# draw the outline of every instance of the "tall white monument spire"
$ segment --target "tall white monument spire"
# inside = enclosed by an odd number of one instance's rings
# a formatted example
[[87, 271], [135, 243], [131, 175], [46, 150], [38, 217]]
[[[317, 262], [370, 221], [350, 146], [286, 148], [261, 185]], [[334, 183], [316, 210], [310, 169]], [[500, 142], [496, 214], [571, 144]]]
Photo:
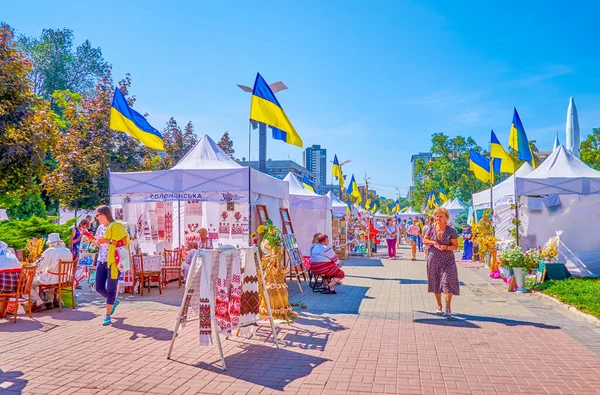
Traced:
[[570, 100], [567, 113], [566, 126], [566, 144], [565, 148], [569, 151], [575, 156], [579, 158], [580, 156], [580, 133], [577, 110], [573, 97], [571, 97]]
[[553, 147], [553, 152], [560, 144], [560, 142], [558, 136], [558, 132], [557, 130], [556, 134]]

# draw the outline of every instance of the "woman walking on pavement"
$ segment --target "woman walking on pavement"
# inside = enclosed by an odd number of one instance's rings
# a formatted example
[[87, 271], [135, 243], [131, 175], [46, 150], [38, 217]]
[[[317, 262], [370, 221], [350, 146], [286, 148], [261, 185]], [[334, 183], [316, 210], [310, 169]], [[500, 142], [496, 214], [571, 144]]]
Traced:
[[[460, 290], [456, 263], [454, 253], [458, 248], [458, 235], [455, 229], [447, 224], [449, 217], [448, 211], [445, 208], [437, 207], [434, 212], [436, 224], [430, 227], [429, 231], [424, 237], [424, 243], [430, 247], [427, 262], [428, 292], [434, 293], [437, 305], [436, 314], [445, 316], [449, 318], [452, 314], [451, 309], [452, 295], [460, 295]], [[444, 294], [446, 306], [445, 312], [442, 312], [442, 303], [441, 294]]]
[[385, 232], [386, 240], [388, 248], [388, 256], [391, 260], [395, 260], [396, 256], [396, 244], [397, 240], [398, 230], [397, 226], [394, 224], [394, 220], [392, 218], [388, 218], [385, 228]]
[[96, 233], [95, 244], [99, 246], [99, 250], [96, 277], [96, 289], [102, 296], [106, 298], [106, 315], [102, 323], [104, 326], [112, 324], [111, 318], [120, 302], [116, 297], [118, 287], [119, 267], [120, 257], [116, 249], [123, 246], [128, 247], [129, 243], [129, 238], [125, 226], [115, 221], [112, 215], [110, 207], [104, 205], [97, 208], [96, 213], [96, 218], [101, 224]]

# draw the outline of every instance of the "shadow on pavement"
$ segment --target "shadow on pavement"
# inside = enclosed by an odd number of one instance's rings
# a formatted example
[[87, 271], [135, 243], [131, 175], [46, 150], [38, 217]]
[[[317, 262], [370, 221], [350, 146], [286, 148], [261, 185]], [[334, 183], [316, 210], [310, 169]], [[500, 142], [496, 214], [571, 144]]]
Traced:
[[[241, 352], [225, 357], [227, 371], [220, 371], [221, 375], [238, 379], [275, 390], [281, 391], [292, 382], [310, 375], [314, 368], [330, 360], [282, 348], [278, 349], [273, 347], [258, 345], [244, 345]], [[203, 362], [193, 365], [201, 369], [219, 371], [221, 362], [216, 360], [214, 364]]]
[[366, 300], [374, 298], [365, 295], [371, 287], [366, 287], [342, 284], [335, 287], [337, 294], [327, 294], [315, 293], [307, 287], [303, 293], [290, 292], [290, 303], [296, 303], [303, 302], [308, 308], [303, 312], [315, 314], [358, 314], [361, 304]]
[[504, 318], [485, 316], [479, 316], [464, 314], [455, 314], [449, 319], [442, 317], [430, 312], [419, 311], [417, 312], [437, 317], [435, 318], [415, 319], [413, 322], [417, 323], [434, 325], [462, 327], [469, 328], [481, 328], [474, 322], [482, 322], [502, 324], [508, 326], [531, 326], [544, 329], [561, 329], [559, 326], [549, 325], [541, 323], [535, 322], [516, 320]]
[[[296, 347], [305, 350], [314, 350], [325, 351], [326, 344], [329, 341], [330, 333], [348, 329], [345, 326], [338, 324], [336, 320], [326, 316], [308, 315], [304, 315], [294, 319], [292, 325], [281, 328], [280, 335], [284, 335], [279, 339], [285, 342], [286, 347]], [[311, 327], [311, 328], [300, 327], [299, 325]], [[324, 331], [319, 331], [318, 328], [326, 329]], [[318, 330], [310, 330], [316, 327]]]
[[46, 317], [50, 317], [57, 320], [74, 321], [87, 321], [95, 319], [97, 315], [93, 313], [88, 311], [78, 310], [76, 306], [75, 311], [71, 308], [67, 308], [63, 307], [63, 311], [60, 312], [57, 307], [50, 310], [43, 310], [39, 312], [33, 314], [33, 316], [37, 318]]
[[34, 317], [33, 319], [25, 318], [22, 316], [18, 318], [16, 325], [12, 320], [4, 323], [1, 326], [0, 332], [13, 333], [25, 332], [34, 331], [47, 332], [59, 326], [58, 325], [42, 322], [44, 321], [39, 321]]
[[161, 341], [170, 341], [172, 338], [173, 332], [167, 329], [155, 327], [140, 326], [132, 325], [124, 323], [125, 318], [115, 318], [111, 326], [123, 330], [133, 332], [129, 340], [135, 340], [141, 337], [150, 338]]
[[365, 258], [363, 259], [350, 259], [344, 260], [344, 262], [342, 268], [346, 266], [349, 267], [384, 267], [383, 263], [381, 259], [371, 259]]
[[[426, 284], [429, 282], [425, 279], [415, 279], [393, 278], [384, 278], [380, 277], [362, 276], [352, 275], [348, 275], [345, 277], [356, 278], [367, 279], [383, 281], [397, 281], [404, 285], [419, 284]], [[460, 286], [465, 286], [464, 282], [460, 281]]]
[[20, 378], [24, 374], [20, 371], [4, 371], [0, 368], [0, 393], [13, 394], [21, 394], [27, 384], [27, 380]]

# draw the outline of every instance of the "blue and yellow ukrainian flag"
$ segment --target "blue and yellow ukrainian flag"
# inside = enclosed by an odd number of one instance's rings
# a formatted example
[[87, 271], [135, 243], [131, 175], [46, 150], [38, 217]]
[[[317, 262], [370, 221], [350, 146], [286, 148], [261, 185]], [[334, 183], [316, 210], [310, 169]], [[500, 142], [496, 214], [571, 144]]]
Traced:
[[379, 207], [379, 204], [376, 200], [375, 203], [374, 201], [370, 210], [371, 213], [374, 214], [376, 213]]
[[356, 203], [357, 205], [361, 203], [362, 201], [362, 196], [358, 188], [358, 186], [355, 180], [354, 176], [353, 174], [347, 191], [347, 193], [350, 195], [354, 196], [356, 199]]
[[303, 142], [291, 123], [271, 89], [260, 74], [257, 74], [252, 93], [250, 112], [250, 119], [254, 121], [264, 123], [272, 127], [273, 137], [275, 139], [281, 140], [289, 144], [301, 147], [303, 146]]
[[342, 171], [337, 158], [337, 155], [334, 155], [334, 159], [332, 169], [332, 175], [338, 178], [339, 182], [340, 190], [344, 190], [344, 180]]
[[144, 117], [129, 106], [122, 92], [116, 87], [113, 99], [110, 114], [109, 129], [127, 133], [132, 137], [138, 140], [149, 148], [160, 150], [164, 150], [164, 142], [161, 133], [150, 125]]
[[439, 195], [439, 199], [440, 199], [442, 203], [446, 203], [444, 202], [448, 201], [448, 197], [443, 188], [440, 187]]
[[[513, 160], [503, 148], [493, 130], [491, 132], [490, 157], [494, 159], [494, 172], [502, 172], [511, 174], [515, 172], [515, 165]], [[497, 164], [499, 161], [499, 167]]]
[[306, 175], [303, 175], [302, 186], [303, 184], [304, 188], [313, 192], [315, 192], [314, 185]]
[[364, 208], [367, 210], [370, 210], [371, 208], [371, 201], [370, 197], [367, 197]]
[[513, 119], [510, 131], [509, 140], [509, 147], [513, 148], [518, 154], [518, 159], [530, 162], [533, 160], [527, 137], [522, 123], [516, 108], [514, 108]]
[[434, 190], [432, 190], [428, 195], [428, 196], [426, 200], [426, 209], [433, 209], [439, 206], [440, 202]]
[[473, 149], [470, 149], [469, 166], [475, 177], [485, 183], [489, 183], [491, 179], [490, 168], [490, 160], [479, 153]]
[[332, 169], [332, 175], [340, 179], [342, 178], [341, 168], [336, 154], [334, 157]]

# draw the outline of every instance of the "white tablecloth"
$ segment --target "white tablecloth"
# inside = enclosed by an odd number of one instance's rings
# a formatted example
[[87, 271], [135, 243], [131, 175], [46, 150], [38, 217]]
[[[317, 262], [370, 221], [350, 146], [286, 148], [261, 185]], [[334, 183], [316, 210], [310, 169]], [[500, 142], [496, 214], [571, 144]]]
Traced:
[[[144, 272], [157, 272], [161, 271], [164, 260], [161, 255], [149, 255], [143, 257], [143, 264]], [[123, 286], [133, 286], [133, 279], [131, 271], [127, 271], [123, 273], [122, 280], [119, 280], [119, 283]], [[151, 284], [153, 286], [158, 285], [158, 281], [152, 281]]]

